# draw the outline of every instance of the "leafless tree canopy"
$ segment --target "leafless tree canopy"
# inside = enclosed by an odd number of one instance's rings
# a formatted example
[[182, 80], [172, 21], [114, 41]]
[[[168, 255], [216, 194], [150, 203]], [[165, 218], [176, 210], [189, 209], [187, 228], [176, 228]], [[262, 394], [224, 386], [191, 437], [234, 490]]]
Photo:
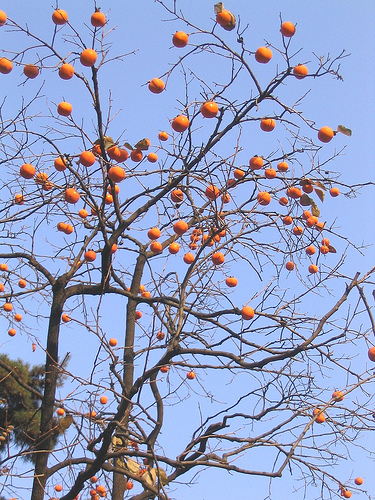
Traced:
[[[128, 64], [130, 55], [111, 43], [113, 24], [93, 28], [88, 19], [80, 25], [51, 23], [48, 38], [38, 36], [36, 28], [8, 18], [1, 36], [17, 36], [24, 48], [4, 56], [13, 62], [13, 73], [0, 77], [12, 79], [26, 91], [17, 113], [3, 95], [0, 111], [0, 160], [2, 171], [0, 212], [3, 325], [9, 324], [10, 341], [45, 353], [45, 374], [41, 386], [35, 386], [14, 366], [2, 358], [0, 368], [4, 388], [9, 378], [37, 402], [29, 426], [38, 418], [39, 435], [33, 439], [25, 425], [22, 444], [16, 439], [14, 426], [7, 412], [8, 398], [2, 398], [1, 495], [20, 497], [16, 488], [24, 482], [31, 487], [27, 497], [37, 500], [54, 496], [55, 485], [63, 485], [63, 499], [98, 498], [108, 493], [112, 499], [177, 499], [178, 489], [204, 475], [206, 469], [272, 479], [291, 472], [306, 486], [318, 484], [326, 497], [360, 488], [341, 475], [339, 465], [356, 446], [365, 447], [359, 437], [374, 429], [373, 370], [366, 354], [373, 341], [374, 321], [371, 315], [373, 272], [347, 274], [344, 253], [335, 250], [335, 241], [343, 241], [352, 252], [356, 246], [334, 228], [337, 215], [324, 212], [324, 197], [355, 194], [361, 186], [348, 184], [332, 167], [342, 145], [333, 150], [313, 119], [302, 112], [305, 91], [299, 90], [295, 70], [298, 41], [282, 35], [278, 47], [267, 47], [283, 58], [266, 84], [258, 75], [263, 65], [256, 60], [245, 19], [222, 27], [212, 19], [210, 31], [192, 24], [176, 3], [157, 0], [161, 18], [170, 22], [172, 33], [183, 25], [190, 36], [188, 45], [170, 49], [170, 62], [159, 75], [173, 97], [175, 74], [185, 89], [164, 113], [171, 119], [181, 117], [167, 130], [167, 139], [135, 137], [128, 131], [115, 135], [112, 130], [123, 105], [108, 93], [110, 68]], [[73, 82], [82, 100], [91, 100], [91, 115], [81, 116], [79, 110], [61, 115], [52, 97], [47, 98], [42, 85], [54, 76], [61, 102], [69, 102]], [[344, 53], [312, 59], [306, 79], [340, 79]], [[31, 60], [40, 69], [38, 90], [30, 95], [28, 78], [17, 75]], [[97, 52], [95, 65], [83, 66], [79, 56], [87, 47]], [[332, 127], [332, 141], [350, 142], [350, 130]], [[56, 76], [63, 63], [75, 67], [72, 83]], [[265, 150], [263, 141], [277, 133], [278, 140]], [[141, 107], [143, 93], [150, 93], [146, 86], [139, 89]], [[83, 359], [73, 358], [77, 348]], [[331, 379], [343, 381], [338, 388]]]

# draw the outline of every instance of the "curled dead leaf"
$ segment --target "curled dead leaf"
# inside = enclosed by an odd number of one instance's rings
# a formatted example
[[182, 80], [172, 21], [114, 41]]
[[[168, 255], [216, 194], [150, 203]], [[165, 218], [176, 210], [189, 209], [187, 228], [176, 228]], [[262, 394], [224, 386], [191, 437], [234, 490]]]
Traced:
[[311, 212], [313, 216], [318, 217], [320, 216], [320, 211], [318, 207], [314, 201], [312, 199], [311, 202]]
[[70, 427], [73, 422], [73, 417], [70, 415], [66, 415], [66, 416], [60, 419], [58, 425], [59, 434], [61, 434], [63, 433]]
[[134, 149], [147, 150], [149, 150], [148, 149], [150, 145], [150, 140], [146, 138], [144, 138], [137, 142], [137, 143], [134, 147]]
[[325, 196], [325, 192], [320, 189], [315, 188], [315, 191], [319, 198], [323, 203]]
[[340, 132], [345, 135], [350, 137], [352, 134], [352, 130], [342, 125], [338, 125], [337, 130], [339, 132]]

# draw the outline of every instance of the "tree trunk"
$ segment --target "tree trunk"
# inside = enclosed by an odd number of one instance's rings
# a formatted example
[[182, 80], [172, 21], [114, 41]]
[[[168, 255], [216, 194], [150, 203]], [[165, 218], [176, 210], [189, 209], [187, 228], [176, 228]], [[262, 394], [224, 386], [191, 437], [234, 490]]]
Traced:
[[[134, 375], [134, 350], [135, 328], [135, 315], [137, 303], [133, 300], [129, 299], [126, 311], [126, 327], [125, 338], [124, 361], [123, 384], [124, 397], [128, 398], [133, 385]], [[118, 473], [114, 473], [113, 477], [112, 500], [123, 500], [126, 489], [127, 477]], [[138, 257], [132, 280], [131, 291], [133, 294], [137, 295], [141, 282], [141, 280], [146, 259], [145, 255], [142, 252]], [[121, 430], [121, 437], [124, 433], [123, 427]], [[128, 423], [128, 418], [126, 418], [126, 428]], [[117, 460], [114, 460], [115, 466]]]
[[52, 291], [53, 295], [48, 332], [45, 371], [45, 382], [44, 393], [40, 411], [41, 411], [41, 419], [39, 436], [35, 446], [36, 457], [35, 466], [35, 472], [33, 484], [31, 500], [43, 500], [45, 493], [45, 486], [48, 478], [47, 474], [47, 466], [48, 458], [53, 446], [53, 420], [56, 388], [59, 371], [58, 370], [58, 345], [61, 316], [65, 299], [64, 294], [64, 285], [57, 281], [53, 287]]

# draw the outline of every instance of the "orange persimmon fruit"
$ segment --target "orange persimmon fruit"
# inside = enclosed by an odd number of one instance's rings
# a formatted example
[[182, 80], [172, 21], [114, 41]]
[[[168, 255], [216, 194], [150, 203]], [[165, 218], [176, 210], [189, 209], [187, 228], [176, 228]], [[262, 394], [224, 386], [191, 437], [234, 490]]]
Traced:
[[68, 20], [68, 16], [66, 11], [62, 9], [57, 9], [53, 12], [52, 17], [52, 21], [57, 25], [65, 25]]
[[185, 47], [188, 43], [188, 35], [183, 31], [178, 31], [173, 35], [172, 40], [172, 42], [175, 47], [181, 48]]

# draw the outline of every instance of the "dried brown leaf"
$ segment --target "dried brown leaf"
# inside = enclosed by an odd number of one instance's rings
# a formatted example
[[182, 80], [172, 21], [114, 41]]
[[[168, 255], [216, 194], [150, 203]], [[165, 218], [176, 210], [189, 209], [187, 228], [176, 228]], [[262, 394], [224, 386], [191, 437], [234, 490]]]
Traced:
[[315, 189], [315, 191], [322, 203], [324, 201], [325, 195], [324, 191], [323, 191], [319, 189]]

